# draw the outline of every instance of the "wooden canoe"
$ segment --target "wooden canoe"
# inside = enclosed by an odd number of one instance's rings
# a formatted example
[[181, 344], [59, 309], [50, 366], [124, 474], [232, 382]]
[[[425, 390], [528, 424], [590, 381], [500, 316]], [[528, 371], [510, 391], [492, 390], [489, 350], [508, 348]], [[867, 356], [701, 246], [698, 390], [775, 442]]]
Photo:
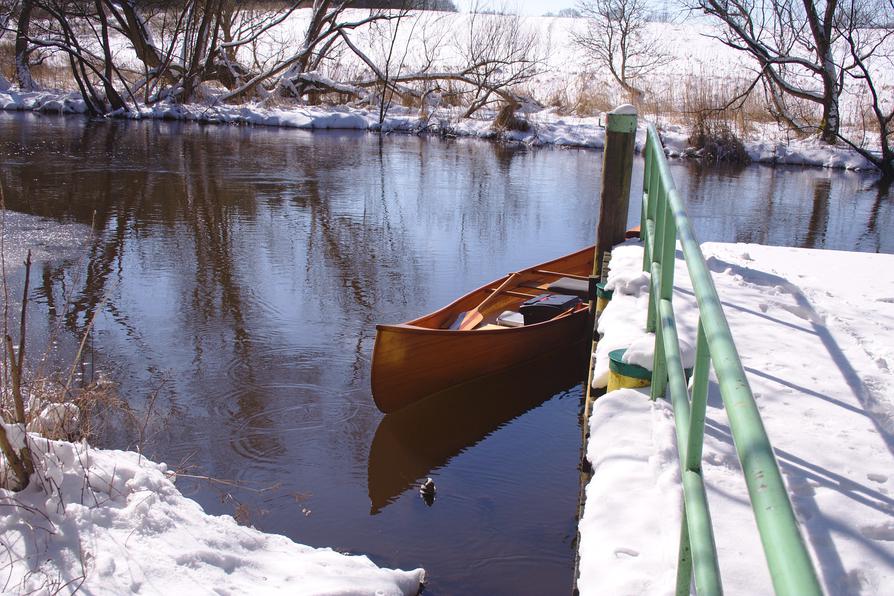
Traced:
[[517, 272], [513, 280], [481, 310], [485, 320], [476, 328], [462, 331], [448, 328], [465, 312], [473, 310], [514, 274], [504, 276], [460, 298], [442, 309], [406, 323], [394, 325], [378, 325], [372, 360], [371, 384], [374, 401], [379, 409], [386, 413], [396, 411], [425, 397], [480, 377], [498, 372], [532, 359], [540, 355], [582, 340], [587, 334], [588, 307], [586, 301], [548, 321], [519, 327], [499, 327], [494, 325], [498, 316], [506, 310], [517, 311], [520, 304], [530, 297], [545, 292], [548, 285], [563, 277], [584, 279], [592, 273], [593, 246], [557, 259]]

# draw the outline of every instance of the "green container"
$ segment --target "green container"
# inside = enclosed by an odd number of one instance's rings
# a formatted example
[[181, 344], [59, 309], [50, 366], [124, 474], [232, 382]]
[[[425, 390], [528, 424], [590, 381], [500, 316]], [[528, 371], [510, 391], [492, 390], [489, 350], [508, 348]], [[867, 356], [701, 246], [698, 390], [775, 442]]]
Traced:
[[607, 307], [608, 303], [611, 299], [613, 294], [612, 290], [605, 290], [605, 282], [597, 282], [597, 289], [596, 310], [599, 314]]
[[618, 349], [609, 352], [610, 364], [610, 371], [619, 375], [630, 377], [634, 379], [651, 381], [651, 372], [643, 367], [638, 365], [623, 362], [623, 357], [627, 349]]
[[[610, 372], [608, 390], [610, 391], [622, 388], [634, 388], [647, 386], [651, 383], [652, 371], [638, 365], [623, 362], [623, 357], [627, 349], [618, 349], [609, 352], [610, 364]], [[684, 373], [688, 382], [692, 374], [692, 368], [684, 369]]]

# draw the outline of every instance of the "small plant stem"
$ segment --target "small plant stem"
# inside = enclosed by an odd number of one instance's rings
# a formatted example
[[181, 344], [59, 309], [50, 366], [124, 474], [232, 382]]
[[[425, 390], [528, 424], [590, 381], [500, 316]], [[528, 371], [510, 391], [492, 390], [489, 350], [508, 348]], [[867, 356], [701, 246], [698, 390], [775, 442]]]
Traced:
[[16, 422], [20, 423], [24, 423], [24, 406], [21, 391], [21, 374], [13, 345], [13, 341], [11, 336], [5, 335], [5, 342], [6, 350], [9, 362], [12, 388], [12, 395], [15, 408]]
[[[26, 320], [27, 306], [29, 295], [30, 278], [32, 261], [32, 255], [30, 250], [28, 250], [25, 262], [25, 277], [20, 322], [20, 335], [18, 359], [17, 367], [20, 372], [22, 371], [24, 362], [26, 338], [25, 339], [26, 329]], [[21, 418], [20, 422], [24, 422], [24, 417]]]
[[18, 354], [14, 354], [12, 338], [7, 334], [6, 341], [12, 372], [12, 381], [13, 397], [17, 422], [24, 425], [26, 421], [22, 391], [22, 379], [25, 353], [26, 349], [26, 317], [32, 259], [29, 249], [25, 262], [25, 277], [20, 322], [20, 333]]
[[21, 490], [26, 487], [30, 478], [30, 474], [27, 470], [25, 465], [9, 441], [6, 428], [0, 423], [0, 450], [6, 458], [8, 463], [18, 480], [18, 486]]

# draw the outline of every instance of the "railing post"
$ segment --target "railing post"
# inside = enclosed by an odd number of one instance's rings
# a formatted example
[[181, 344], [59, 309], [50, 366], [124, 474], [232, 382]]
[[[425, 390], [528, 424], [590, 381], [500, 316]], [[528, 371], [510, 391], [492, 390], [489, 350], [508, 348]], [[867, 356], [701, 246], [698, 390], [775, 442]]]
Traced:
[[647, 228], [649, 199], [650, 177], [650, 166], [652, 159], [651, 155], [652, 147], [654, 141], [647, 132], [645, 144], [643, 150], [644, 166], [643, 170], [642, 207], [640, 211], [640, 237], [643, 241], [644, 251], [643, 269], [647, 270], [649, 263], [648, 232]]
[[[664, 248], [666, 232], [667, 200], [667, 191], [663, 184], [655, 184], [654, 198], [653, 227], [654, 233], [651, 248], [651, 254], [650, 273], [652, 273], [652, 264], [663, 265], [663, 259], [666, 252]], [[657, 293], [650, 291], [646, 327], [646, 332], [656, 332], [657, 310], [658, 301], [663, 294], [663, 290]]]
[[705, 331], [700, 319], [698, 325], [695, 362], [693, 374], [690, 423], [688, 442], [686, 453], [685, 470], [701, 473], [701, 461], [702, 455], [706, 412], [710, 358]]
[[593, 275], [600, 275], [603, 255], [614, 246], [624, 241], [627, 228], [627, 220], [637, 122], [637, 113], [634, 106], [627, 104], [618, 107], [606, 115], [606, 129], [600, 202], [600, 212], [596, 237], [596, 250]]

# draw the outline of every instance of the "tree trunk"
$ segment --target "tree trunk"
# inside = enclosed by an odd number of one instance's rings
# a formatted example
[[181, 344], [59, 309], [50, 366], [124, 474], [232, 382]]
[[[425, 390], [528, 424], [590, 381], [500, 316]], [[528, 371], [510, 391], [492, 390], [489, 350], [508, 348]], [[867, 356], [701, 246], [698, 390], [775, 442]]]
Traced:
[[838, 91], [833, 81], [831, 88], [827, 88], [822, 102], [823, 110], [822, 118], [819, 127], [820, 137], [825, 143], [834, 144], [837, 142], [840, 125], [840, 118], [838, 96]]
[[17, 24], [15, 44], [15, 79], [21, 89], [26, 91], [30, 91], [34, 90], [36, 86], [32, 78], [29, 63], [29, 43], [28, 38], [33, 7], [33, 0], [23, 0], [21, 7], [21, 12]]
[[[123, 19], [119, 12], [112, 10], [119, 19], [119, 25], [131, 43], [138, 58], [150, 69], [159, 68], [163, 63], [163, 57], [158, 49], [154, 44], [151, 34], [145, 22], [139, 14], [133, 0], [126, 0], [117, 4], [123, 14]], [[106, 0], [107, 5], [112, 5], [111, 0]]]
[[106, 97], [110, 104], [113, 111], [122, 110], [127, 110], [127, 104], [115, 88], [113, 82], [113, 62], [108, 31], [108, 20], [100, 0], [95, 0], [95, 6], [100, 19], [101, 29], [101, 43], [104, 54], [104, 76], [102, 80]]

